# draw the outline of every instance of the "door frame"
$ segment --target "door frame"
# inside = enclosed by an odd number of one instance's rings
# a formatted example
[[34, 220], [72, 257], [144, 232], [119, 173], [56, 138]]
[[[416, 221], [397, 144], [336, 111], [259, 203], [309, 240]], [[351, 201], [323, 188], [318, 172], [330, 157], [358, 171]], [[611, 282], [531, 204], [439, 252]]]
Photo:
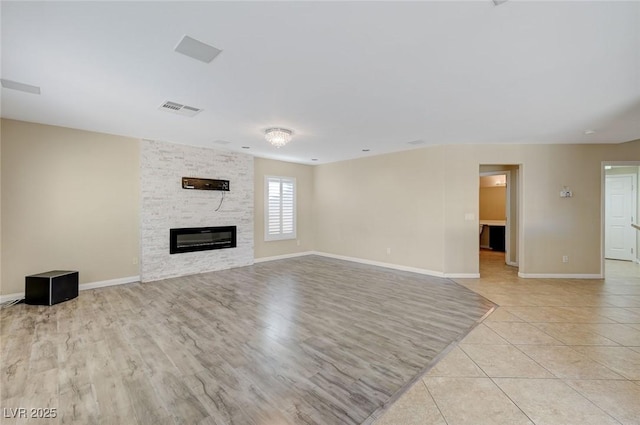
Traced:
[[[518, 257], [515, 263], [511, 261], [511, 234], [510, 230], [511, 224], [511, 186], [512, 188], [511, 170], [505, 170], [503, 171], [494, 171], [480, 172], [478, 177], [497, 175], [506, 175], [506, 179], [505, 192], [506, 190], [505, 201], [506, 216], [505, 223], [505, 263], [514, 266], [518, 267]], [[480, 221], [479, 213], [478, 215], [478, 220]], [[518, 256], [519, 258], [519, 251]]]
[[[640, 167], [640, 161], [602, 161], [600, 166], [601, 174], [601, 218], [600, 227], [601, 225], [600, 241], [601, 276], [605, 278], [605, 214], [606, 192], [606, 173], [605, 166], [623, 166]], [[635, 262], [638, 263], [638, 254], [637, 250], [638, 246], [638, 237], [636, 234], [636, 257]], [[636, 180], [636, 201], [637, 203], [638, 190], [637, 186], [639, 182]], [[638, 215], [636, 210], [636, 222], [638, 220]], [[638, 174], [640, 178], [640, 168]], [[636, 203], [636, 209], [638, 208]]]

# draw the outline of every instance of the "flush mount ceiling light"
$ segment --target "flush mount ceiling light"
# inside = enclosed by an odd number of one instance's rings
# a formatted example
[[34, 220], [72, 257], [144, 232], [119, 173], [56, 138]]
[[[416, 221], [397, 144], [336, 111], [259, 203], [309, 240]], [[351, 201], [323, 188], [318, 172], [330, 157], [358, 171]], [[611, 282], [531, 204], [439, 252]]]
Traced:
[[292, 137], [292, 131], [287, 129], [281, 128], [270, 128], [265, 131], [265, 138], [269, 143], [278, 148], [283, 146], [290, 142]]

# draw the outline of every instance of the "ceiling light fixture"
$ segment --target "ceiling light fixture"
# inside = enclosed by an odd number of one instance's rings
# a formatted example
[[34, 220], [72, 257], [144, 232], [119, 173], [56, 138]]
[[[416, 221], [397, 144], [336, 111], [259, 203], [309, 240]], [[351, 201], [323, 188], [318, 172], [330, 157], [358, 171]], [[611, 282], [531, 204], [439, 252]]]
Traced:
[[278, 148], [282, 147], [291, 141], [292, 135], [292, 131], [287, 129], [281, 128], [270, 128], [265, 131], [265, 138], [269, 143]]

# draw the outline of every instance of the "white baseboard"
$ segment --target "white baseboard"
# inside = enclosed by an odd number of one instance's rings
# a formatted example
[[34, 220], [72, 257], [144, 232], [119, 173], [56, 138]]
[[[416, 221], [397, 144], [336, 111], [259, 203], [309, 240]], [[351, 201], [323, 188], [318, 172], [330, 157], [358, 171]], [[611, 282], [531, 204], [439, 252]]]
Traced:
[[522, 278], [530, 278], [567, 279], [602, 279], [604, 275], [600, 274], [552, 274], [526, 273], [518, 272], [518, 276]]
[[456, 278], [480, 278], [480, 274], [478, 273], [444, 273], [444, 277], [449, 278], [455, 279]]
[[140, 276], [131, 276], [129, 277], [112, 279], [110, 280], [100, 281], [88, 283], [80, 284], [79, 287], [79, 291], [94, 289], [104, 287], [113, 286], [131, 283], [138, 282], [140, 281]]
[[305, 252], [295, 253], [269, 257], [258, 258], [254, 260], [254, 263], [258, 263], [310, 255], [315, 255], [347, 261], [376, 266], [397, 270], [438, 277], [449, 278], [478, 278], [480, 277], [479, 273], [445, 273], [419, 268], [388, 263], [340, 255], [317, 251], [307, 251]]
[[306, 252], [302, 252], [272, 256], [268, 257], [256, 258], [254, 259], [254, 263], [259, 263], [278, 260], [299, 257], [303, 256], [312, 255], [316, 253], [312, 251], [304, 251]]
[[10, 301], [25, 299], [24, 298], [25, 295], [23, 291], [22, 293], [17, 293], [4, 295], [0, 295], [0, 303], [4, 303]]
[[[101, 281], [86, 283], [79, 285], [79, 291], [81, 291], [105, 287], [125, 284], [132, 283], [140, 281], [140, 276], [131, 276], [129, 277], [119, 278]], [[26, 293], [22, 292], [18, 293], [4, 295], [0, 295], [0, 303], [17, 300], [24, 299]]]
[[426, 275], [438, 277], [445, 277], [445, 273], [407, 266], [406, 266], [363, 259], [327, 253], [323, 252], [314, 251], [310, 253], [316, 255], [325, 257], [337, 259], [359, 263], [364, 264], [377, 266], [392, 269], [411, 272]]

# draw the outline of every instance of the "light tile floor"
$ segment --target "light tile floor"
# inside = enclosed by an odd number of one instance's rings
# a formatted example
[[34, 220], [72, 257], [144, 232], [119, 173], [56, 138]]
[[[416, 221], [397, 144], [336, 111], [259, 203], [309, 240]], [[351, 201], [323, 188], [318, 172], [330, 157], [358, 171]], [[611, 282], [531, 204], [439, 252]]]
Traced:
[[375, 425], [399, 425], [428, 424], [463, 425], [501, 424], [572, 425], [640, 424], [640, 265], [628, 262], [607, 261], [605, 280], [519, 279], [515, 268], [504, 265], [504, 256], [498, 253], [483, 251], [481, 255], [481, 279], [461, 279], [457, 281], [501, 306], [480, 324], [410, 389], [377, 421]]

